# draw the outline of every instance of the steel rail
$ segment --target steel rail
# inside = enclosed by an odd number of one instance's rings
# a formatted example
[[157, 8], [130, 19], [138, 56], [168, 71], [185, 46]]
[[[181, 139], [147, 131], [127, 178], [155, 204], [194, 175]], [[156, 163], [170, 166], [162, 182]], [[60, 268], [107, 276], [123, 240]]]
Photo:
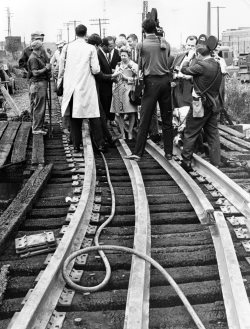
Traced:
[[146, 151], [162, 166], [175, 181], [177, 183], [184, 193], [193, 207], [202, 225], [210, 225], [214, 224], [213, 214], [214, 208], [208, 200], [202, 191], [190, 176], [173, 160], [167, 161], [164, 155], [164, 151], [152, 141], [148, 140], [146, 146]]
[[[250, 233], [250, 194], [243, 189], [236, 183], [222, 172], [208, 162], [197, 155], [193, 153], [194, 164], [194, 168], [198, 173], [206, 178], [217, 190], [235, 206], [235, 208], [239, 210], [246, 218], [246, 225]], [[180, 155], [180, 150], [176, 148], [175, 151]]]
[[[80, 248], [88, 226], [93, 206], [96, 180], [96, 172], [94, 156], [90, 137], [88, 124], [87, 120], [83, 120], [83, 143], [85, 163], [85, 173], [82, 191], [80, 201], [67, 230], [62, 239], [50, 262], [46, 268], [26, 303], [24, 305], [21, 311], [15, 314], [8, 327], [8, 329], [45, 329], [57, 304], [59, 298], [65, 285], [65, 281], [63, 280], [61, 271], [64, 261], [68, 255]], [[73, 262], [69, 265], [69, 271], [73, 266]]]
[[[125, 314], [124, 329], [146, 329], [149, 325], [149, 300], [150, 278], [150, 263], [144, 262], [146, 261], [134, 255], [133, 255], [132, 260], [126, 307]], [[131, 153], [126, 143], [120, 139], [121, 146], [117, 147], [123, 159], [131, 180], [134, 198], [135, 208], [135, 223], [134, 244], [133, 249], [150, 257], [151, 251], [151, 229], [149, 208], [148, 201], [143, 180], [139, 166], [135, 161], [129, 161], [123, 157]]]
[[[215, 248], [223, 296], [227, 317], [228, 325], [230, 329], [250, 329], [250, 306], [248, 298], [241, 273], [240, 268], [230, 233], [226, 221], [222, 212], [214, 211], [214, 217], [216, 226], [209, 226]], [[220, 192], [223, 195], [233, 204], [237, 203], [236, 208], [244, 214], [248, 214], [249, 204], [250, 199], [248, 194], [235, 183], [219, 170], [200, 157], [194, 154], [194, 168], [200, 175], [205, 176], [207, 180], [211, 182]], [[180, 150], [174, 146], [174, 152], [180, 155]], [[161, 150], [162, 155], [163, 151], [157, 146], [156, 147]], [[175, 161], [175, 166], [180, 166], [176, 163]]]

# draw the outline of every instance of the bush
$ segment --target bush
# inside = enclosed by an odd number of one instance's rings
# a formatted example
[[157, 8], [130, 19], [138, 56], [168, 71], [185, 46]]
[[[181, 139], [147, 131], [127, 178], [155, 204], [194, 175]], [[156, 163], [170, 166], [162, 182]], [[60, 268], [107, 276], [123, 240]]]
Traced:
[[233, 121], [236, 121], [236, 123], [250, 123], [250, 91], [249, 84], [242, 84], [236, 77], [227, 78], [226, 84], [225, 107], [227, 110]]

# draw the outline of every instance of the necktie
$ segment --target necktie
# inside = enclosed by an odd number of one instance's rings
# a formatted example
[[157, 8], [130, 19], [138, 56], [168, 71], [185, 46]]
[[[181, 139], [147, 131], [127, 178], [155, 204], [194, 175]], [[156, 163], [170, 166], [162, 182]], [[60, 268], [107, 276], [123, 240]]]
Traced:
[[111, 53], [108, 53], [108, 61], [110, 64], [111, 60]]

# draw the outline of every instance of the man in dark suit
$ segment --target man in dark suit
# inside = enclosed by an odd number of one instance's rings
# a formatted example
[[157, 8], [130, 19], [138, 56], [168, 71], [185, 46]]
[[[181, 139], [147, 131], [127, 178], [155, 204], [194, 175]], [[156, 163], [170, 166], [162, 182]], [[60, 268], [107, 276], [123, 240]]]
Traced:
[[178, 54], [175, 58], [172, 65], [171, 69], [173, 72], [173, 76], [174, 82], [171, 84], [174, 89], [173, 93], [174, 101], [174, 107], [180, 108], [181, 107], [186, 106], [190, 106], [190, 105], [192, 101], [192, 94], [191, 96], [193, 86], [192, 77], [193, 76], [186, 75], [180, 72], [181, 67], [183, 62], [185, 58], [188, 54], [190, 50], [194, 50], [196, 46], [197, 41], [197, 37], [195, 36], [190, 36], [186, 38], [185, 52]]
[[115, 71], [116, 66], [121, 60], [121, 59], [118, 49], [115, 48], [115, 42], [113, 37], [109, 36], [107, 38], [109, 41], [109, 45], [113, 47], [111, 51], [110, 52], [110, 65], [113, 73], [114, 69]]
[[186, 117], [192, 102], [193, 77], [189, 75], [186, 75], [180, 72], [182, 65], [188, 54], [188, 53], [196, 48], [197, 41], [197, 37], [192, 35], [187, 37], [186, 42], [185, 48], [185, 52], [180, 53], [175, 56], [171, 69], [173, 73], [173, 82], [171, 82], [171, 86], [173, 89], [173, 107], [175, 108], [173, 113], [174, 117], [174, 135], [176, 135], [174, 139], [174, 144], [178, 145], [182, 145], [183, 136], [183, 132], [185, 127], [186, 121], [185, 119]]
[[115, 115], [114, 113], [110, 113], [110, 110], [112, 98], [112, 85], [113, 81], [111, 75], [112, 75], [112, 71], [120, 60], [120, 57], [118, 51], [114, 49], [115, 45], [113, 37], [107, 37], [102, 39], [102, 43], [97, 51], [99, 62], [101, 74], [97, 78], [99, 82], [99, 89], [100, 101], [101, 103], [107, 118], [107, 120], [114, 121]]

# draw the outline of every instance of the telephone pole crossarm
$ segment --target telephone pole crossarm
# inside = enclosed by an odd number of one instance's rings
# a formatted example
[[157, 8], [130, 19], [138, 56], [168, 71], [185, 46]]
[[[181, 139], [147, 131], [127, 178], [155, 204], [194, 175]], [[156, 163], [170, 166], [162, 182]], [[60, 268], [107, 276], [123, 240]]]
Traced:
[[88, 21], [92, 22], [96, 22], [94, 23], [89, 24], [92, 25], [99, 25], [99, 29], [100, 37], [102, 37], [101, 29], [102, 25], [106, 25], [109, 24], [109, 19], [99, 18], [97, 19], [91, 19]]

